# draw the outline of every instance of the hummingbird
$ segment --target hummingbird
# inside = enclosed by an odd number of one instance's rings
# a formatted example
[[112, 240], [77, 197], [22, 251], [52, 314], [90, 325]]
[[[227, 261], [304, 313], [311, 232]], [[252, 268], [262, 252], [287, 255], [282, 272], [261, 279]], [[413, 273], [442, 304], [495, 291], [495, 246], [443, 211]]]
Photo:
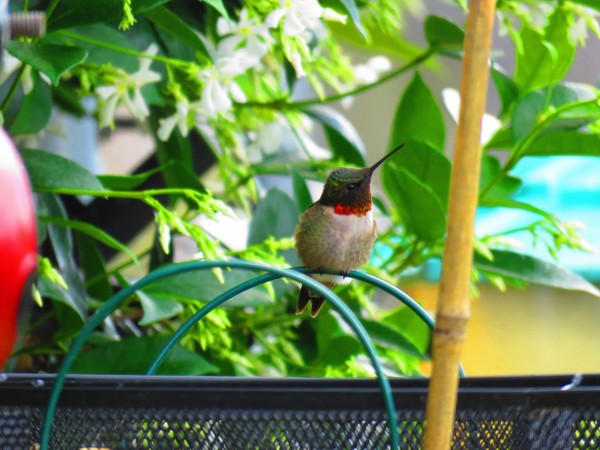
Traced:
[[[327, 177], [321, 197], [302, 214], [294, 236], [296, 250], [305, 267], [319, 271], [338, 273], [342, 276], [314, 273], [312, 277], [331, 289], [344, 282], [345, 274], [368, 262], [376, 237], [376, 223], [372, 216], [372, 198], [370, 185], [373, 172], [385, 161], [402, 148], [402, 143], [370, 167], [360, 169], [340, 168], [333, 171]], [[324, 298], [303, 285], [300, 291], [296, 311], [300, 315], [311, 301], [311, 317], [316, 318], [324, 303]]]

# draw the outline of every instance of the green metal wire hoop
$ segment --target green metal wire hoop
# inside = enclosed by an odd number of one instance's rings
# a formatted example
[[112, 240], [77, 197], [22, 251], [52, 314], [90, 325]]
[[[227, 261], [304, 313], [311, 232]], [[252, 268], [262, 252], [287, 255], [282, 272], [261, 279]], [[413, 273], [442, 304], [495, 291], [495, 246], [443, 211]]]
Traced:
[[[391, 449], [399, 449], [398, 427], [394, 402], [389, 381], [384, 373], [373, 344], [361, 323], [346, 304], [336, 295], [320, 283], [297, 270], [289, 269], [280, 269], [248, 261], [233, 260], [229, 261], [195, 261], [178, 264], [161, 268], [147, 275], [135, 283], [119, 292], [106, 302], [86, 323], [72, 345], [56, 375], [54, 384], [43, 423], [40, 444], [40, 450], [49, 450], [50, 433], [58, 402], [67, 374], [75, 358], [92, 332], [130, 296], [143, 287], [155, 281], [169, 276], [194, 270], [218, 268], [233, 268], [266, 272], [269, 274], [250, 280], [256, 285], [269, 281], [268, 277], [278, 278], [285, 277], [303, 284], [325, 297], [353, 330], [364, 347], [374, 367], [383, 395], [388, 416], [388, 426], [390, 433]], [[204, 312], [203, 317], [216, 307], [235, 295], [253, 286], [247, 282], [217, 297], [203, 308]], [[373, 279], [383, 283], [380, 279]], [[211, 306], [210, 310], [206, 307]]]

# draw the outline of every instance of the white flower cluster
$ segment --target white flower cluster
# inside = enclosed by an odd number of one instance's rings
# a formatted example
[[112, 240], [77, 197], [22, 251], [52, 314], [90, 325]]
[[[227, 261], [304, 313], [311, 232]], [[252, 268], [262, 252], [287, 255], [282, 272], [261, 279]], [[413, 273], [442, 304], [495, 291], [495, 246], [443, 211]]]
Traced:
[[[277, 30], [285, 37], [299, 40], [307, 46], [314, 37], [324, 30], [323, 20], [331, 20], [345, 22], [346, 18], [331, 9], [322, 7], [317, 0], [279, 0], [279, 7], [273, 10], [262, 20], [258, 17], [251, 17], [247, 9], [241, 9], [238, 21], [219, 18], [216, 25], [216, 31], [219, 38], [215, 48], [210, 49], [214, 60], [211, 66], [198, 72], [197, 77], [202, 88], [194, 102], [174, 89], [173, 94], [176, 100], [175, 113], [159, 120], [158, 138], [166, 141], [176, 128], [185, 137], [192, 127], [201, 129], [212, 120], [222, 117], [232, 120], [231, 111], [235, 103], [243, 103], [247, 101], [246, 95], [236, 80], [241, 75], [252, 69], [262, 69], [264, 57], [271, 51], [276, 43]], [[146, 85], [160, 81], [160, 73], [150, 70], [152, 58], [157, 52], [157, 48], [152, 45], [145, 53], [150, 57], [140, 58], [139, 70], [132, 74], [119, 73], [115, 82], [95, 88], [100, 107], [100, 126], [111, 126], [116, 108], [122, 105], [138, 120], [144, 120], [150, 113], [140, 89]], [[356, 66], [357, 84], [369, 82], [381, 72], [389, 69], [389, 62], [380, 60], [371, 61], [366, 65]], [[292, 50], [285, 54], [295, 70], [297, 78], [304, 76], [303, 57], [298, 50]]]

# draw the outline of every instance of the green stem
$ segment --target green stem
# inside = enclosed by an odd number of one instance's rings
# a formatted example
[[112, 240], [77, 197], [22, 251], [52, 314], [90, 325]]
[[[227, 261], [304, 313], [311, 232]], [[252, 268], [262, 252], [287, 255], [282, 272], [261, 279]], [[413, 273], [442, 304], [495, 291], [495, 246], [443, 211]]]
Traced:
[[[88, 288], [94, 285], [101, 280], [121, 271], [122, 270], [137, 262], [134, 258], [130, 258], [112, 269], [102, 274], [97, 275], [91, 278], [85, 282], [85, 287]], [[150, 253], [151, 249], [150, 248], [143, 251], [138, 255], [136, 257], [138, 261]]]
[[355, 96], [371, 89], [377, 87], [394, 78], [402, 74], [424, 62], [437, 52], [431, 48], [426, 51], [405, 65], [391, 72], [372, 83], [360, 86], [352, 90], [343, 93], [337, 94], [321, 99], [317, 99], [288, 103], [285, 107], [299, 109], [314, 105], [328, 103], [337, 101], [347, 97]]
[[67, 37], [111, 50], [117, 52], [134, 56], [140, 58], [148, 58], [168, 65], [185, 66], [189, 64], [187, 62], [176, 59], [158, 55], [152, 55], [135, 50], [123, 47], [106, 42], [68, 31], [62, 31], [58, 32], [63, 36]]
[[502, 169], [496, 175], [486, 186], [482, 188], [479, 197], [480, 201], [485, 196], [494, 185], [507, 175], [507, 174], [518, 162], [525, 154], [530, 146], [544, 129], [553, 121], [565, 112], [588, 104], [596, 103], [600, 100], [600, 96], [591, 99], [567, 104], [559, 107], [549, 114], [536, 124], [532, 131], [523, 139], [519, 142], [514, 150], [510, 155]]
[[137, 199], [143, 201], [150, 197], [154, 197], [162, 195], [171, 195], [175, 194], [184, 195], [192, 195], [198, 192], [191, 189], [170, 188], [158, 189], [152, 189], [140, 191], [126, 191], [104, 190], [92, 190], [56, 187], [47, 187], [34, 185], [33, 187], [35, 192], [44, 192], [65, 195], [85, 195], [93, 197], [112, 198], [118, 198]]
[[7, 94], [0, 108], [3, 115], [4, 115], [13, 98], [18, 86], [19, 85], [25, 70], [28, 65], [23, 62], [13, 81], [12, 85], [11, 85]]
[[59, 0], [52, 0], [46, 11], [46, 22], [47, 22], [54, 11], [59, 2]]
[[377, 87], [415, 67], [424, 62], [436, 53], [436, 50], [430, 48], [405, 65], [393, 71], [372, 83], [360, 86], [352, 90], [323, 98], [292, 102], [289, 102], [285, 99], [280, 99], [270, 102], [247, 102], [238, 105], [240, 106], [265, 107], [275, 109], [300, 109], [319, 104], [331, 103], [342, 99], [360, 94], [373, 88]]

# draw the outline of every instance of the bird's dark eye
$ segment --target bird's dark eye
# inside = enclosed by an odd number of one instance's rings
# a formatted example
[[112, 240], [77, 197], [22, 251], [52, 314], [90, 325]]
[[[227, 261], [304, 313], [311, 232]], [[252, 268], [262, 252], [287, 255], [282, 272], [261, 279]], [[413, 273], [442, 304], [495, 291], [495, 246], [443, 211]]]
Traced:
[[352, 190], [356, 188], [357, 186], [357, 184], [353, 183], [351, 183], [347, 185], [347, 189], [350, 190]]

